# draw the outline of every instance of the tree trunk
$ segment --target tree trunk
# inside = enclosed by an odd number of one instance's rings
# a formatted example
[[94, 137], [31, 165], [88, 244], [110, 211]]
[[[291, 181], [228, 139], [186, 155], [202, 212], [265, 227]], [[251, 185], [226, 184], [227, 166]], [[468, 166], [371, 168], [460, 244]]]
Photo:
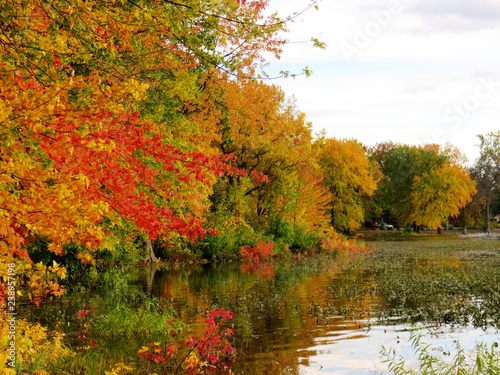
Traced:
[[441, 226], [437, 228], [437, 234], [442, 234], [442, 227]]
[[486, 227], [486, 233], [491, 233], [490, 222], [490, 201], [488, 198], [487, 202], [486, 211], [486, 222], [487, 220]]
[[154, 253], [153, 248], [152, 241], [148, 238], [146, 241], [146, 249], [148, 253], [148, 254], [144, 259], [145, 262], [150, 262], [154, 263], [158, 262], [158, 260]]
[[416, 224], [415, 222], [414, 224], [414, 231], [418, 234], [422, 233], [421, 232], [421, 226]]
[[467, 216], [466, 218], [467, 212], [466, 207], [464, 207], [463, 214], [463, 225], [462, 234], [465, 235], [467, 234], [467, 226], [466, 228], [467, 222]]

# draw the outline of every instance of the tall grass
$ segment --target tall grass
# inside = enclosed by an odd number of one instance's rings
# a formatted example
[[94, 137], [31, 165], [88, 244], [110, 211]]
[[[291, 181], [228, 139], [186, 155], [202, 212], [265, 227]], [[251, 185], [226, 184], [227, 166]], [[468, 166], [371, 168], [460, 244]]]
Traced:
[[419, 363], [419, 367], [415, 369], [409, 368], [404, 360], [397, 360], [396, 351], [382, 347], [381, 354], [383, 362], [387, 363], [390, 371], [396, 375], [496, 375], [500, 374], [500, 354], [498, 342], [489, 347], [482, 343], [477, 345], [472, 355], [461, 347], [459, 342], [456, 343], [455, 354], [451, 362], [447, 362], [441, 357], [430, 352], [431, 346], [422, 341], [423, 334], [415, 330], [411, 332], [410, 339], [414, 354], [418, 359]]

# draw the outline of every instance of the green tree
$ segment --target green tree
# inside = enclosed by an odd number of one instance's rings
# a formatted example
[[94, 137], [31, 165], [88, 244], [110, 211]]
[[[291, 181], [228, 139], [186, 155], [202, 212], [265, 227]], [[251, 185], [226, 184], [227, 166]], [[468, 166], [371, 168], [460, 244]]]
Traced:
[[435, 145], [427, 145], [422, 147], [394, 144], [379, 144], [371, 150], [371, 154], [374, 159], [379, 162], [384, 177], [380, 181], [377, 200], [386, 212], [390, 212], [397, 220], [400, 226], [413, 225], [418, 232], [421, 226], [440, 228], [450, 215], [457, 215], [462, 207], [471, 200], [471, 196], [476, 190], [465, 168], [460, 165], [463, 159], [457, 151], [452, 149], [443, 149]]
[[486, 214], [486, 231], [490, 233], [491, 210], [492, 202], [494, 201], [495, 195], [500, 191], [500, 131], [492, 132], [485, 135], [478, 135], [481, 142], [480, 145], [480, 155], [473, 168], [472, 173], [477, 183], [478, 189], [478, 194], [483, 198]]

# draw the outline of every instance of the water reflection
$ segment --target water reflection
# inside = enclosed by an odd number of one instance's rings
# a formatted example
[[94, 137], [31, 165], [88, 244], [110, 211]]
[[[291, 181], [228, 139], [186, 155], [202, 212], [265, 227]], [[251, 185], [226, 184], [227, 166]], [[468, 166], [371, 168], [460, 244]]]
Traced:
[[[169, 301], [188, 325], [188, 329], [194, 332], [202, 326], [203, 316], [201, 312], [221, 307], [234, 311], [238, 341], [236, 346], [242, 354], [235, 369], [240, 374], [300, 374], [302, 367], [307, 366], [308, 358], [302, 350], [309, 347], [316, 347], [316, 339], [337, 331], [339, 336], [352, 331], [358, 332], [357, 337], [364, 337], [363, 332], [372, 325], [366, 321], [373, 309], [383, 304], [379, 297], [371, 293], [373, 278], [364, 278], [362, 272], [347, 272], [339, 270], [339, 261], [322, 259], [317, 261], [249, 264], [213, 267], [209, 266], [171, 271], [156, 271], [152, 292]], [[357, 296], [351, 299], [353, 290]]]
[[[435, 252], [404, 252], [398, 249], [396, 253], [387, 252], [355, 261], [349, 260], [319, 258], [299, 261], [290, 260], [286, 261], [197, 267], [174, 270], [157, 270], [150, 285], [151, 292], [172, 304], [190, 332], [197, 333], [203, 324], [203, 313], [214, 308], [224, 308], [235, 312], [236, 347], [241, 354], [234, 371], [239, 374], [309, 374], [324, 373], [347, 374], [379, 374], [388, 368], [381, 361], [379, 352], [382, 346], [392, 347], [412, 363], [411, 348], [408, 341], [410, 325], [392, 323], [393, 319], [409, 319], [427, 325], [430, 343], [444, 347], [453, 346], [455, 337], [473, 344], [475, 340], [500, 341], [498, 332], [490, 329], [478, 330], [472, 327], [457, 329], [464, 320], [460, 314], [469, 314], [470, 301], [480, 298], [479, 294], [471, 293], [471, 283], [485, 286], [477, 271], [485, 272], [484, 264], [476, 265], [469, 262], [481, 257], [470, 257], [470, 252], [452, 255]], [[457, 305], [462, 308], [453, 314], [447, 310], [451, 325], [438, 324], [440, 335], [434, 327], [433, 319], [445, 324], [442, 308], [454, 309]], [[489, 273], [494, 283], [499, 274]], [[469, 294], [461, 293], [468, 288]], [[417, 312], [413, 316], [408, 311]]]
[[[388, 374], [387, 366], [381, 362], [380, 351], [382, 345], [395, 351], [398, 359], [405, 360], [406, 368], [418, 368], [418, 359], [413, 353], [410, 341], [409, 325], [397, 325], [393, 326], [373, 326], [369, 332], [362, 334], [357, 330], [350, 330], [343, 333], [333, 332], [329, 335], [317, 339], [312, 347], [298, 352], [308, 360], [299, 359], [302, 364], [297, 371], [301, 374], [323, 374], [327, 373], [355, 375], [363, 375]], [[446, 362], [451, 363], [456, 349], [456, 341], [460, 342], [463, 347], [474, 348], [477, 342], [483, 342], [489, 345], [500, 340], [500, 335], [498, 331], [493, 329], [484, 330], [471, 327], [459, 328], [446, 326], [422, 328], [425, 335], [425, 343], [432, 345], [433, 349], [433, 354], [446, 360]], [[471, 361], [473, 354], [470, 350]]]

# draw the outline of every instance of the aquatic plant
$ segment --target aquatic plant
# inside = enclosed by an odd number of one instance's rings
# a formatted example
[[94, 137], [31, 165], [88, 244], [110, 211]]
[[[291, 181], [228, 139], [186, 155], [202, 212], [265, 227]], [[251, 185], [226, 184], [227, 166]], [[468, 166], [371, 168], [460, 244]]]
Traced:
[[499, 345], [495, 342], [490, 348], [482, 343], [476, 346], [473, 356], [469, 356], [464, 348], [461, 347], [459, 342], [456, 343], [455, 354], [451, 363], [446, 362], [442, 357], [432, 353], [429, 345], [422, 341], [423, 334], [417, 330], [413, 330], [410, 336], [410, 340], [414, 354], [419, 359], [419, 367], [414, 369], [408, 368], [404, 360], [398, 360], [395, 350], [390, 349], [383, 347], [380, 352], [384, 362], [388, 364], [388, 369], [396, 375], [484, 375], [492, 375], [500, 373], [500, 356]]

